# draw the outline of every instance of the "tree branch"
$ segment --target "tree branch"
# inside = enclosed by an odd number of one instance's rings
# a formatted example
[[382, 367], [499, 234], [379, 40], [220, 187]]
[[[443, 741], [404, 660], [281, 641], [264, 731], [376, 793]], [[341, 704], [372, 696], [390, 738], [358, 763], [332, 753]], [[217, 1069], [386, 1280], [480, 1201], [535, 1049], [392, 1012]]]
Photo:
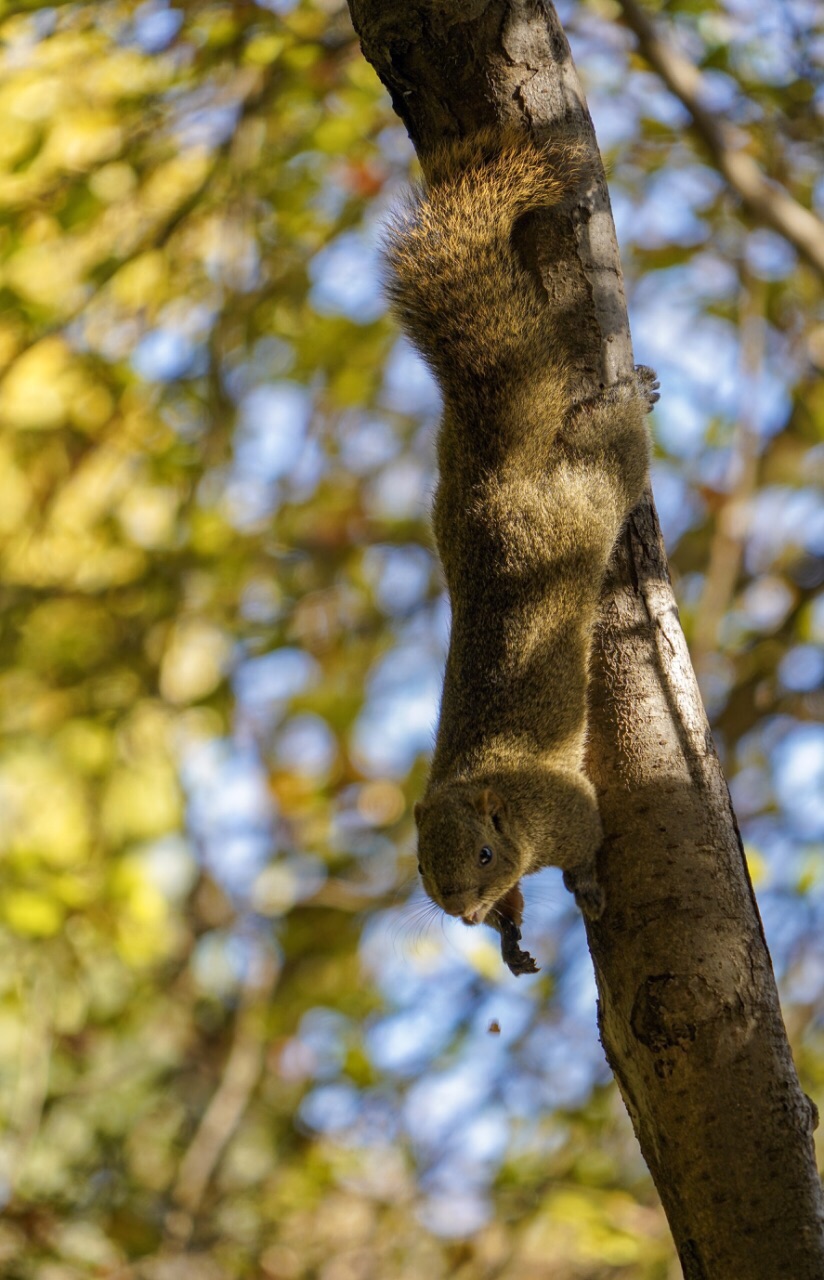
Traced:
[[227, 1145], [241, 1120], [259, 1080], [263, 1065], [265, 1041], [260, 1012], [266, 1009], [276, 978], [275, 966], [268, 961], [261, 983], [245, 990], [243, 1002], [238, 1012], [234, 1038], [219, 1084], [181, 1161], [171, 1197], [179, 1207], [167, 1223], [169, 1234], [182, 1244], [188, 1239], [208, 1185]]
[[696, 131], [708, 150], [714, 163], [743, 203], [757, 220], [782, 235], [818, 273], [824, 276], [824, 224], [815, 215], [762, 173], [754, 159], [735, 143], [734, 130], [705, 105], [706, 95], [700, 71], [659, 36], [653, 23], [637, 0], [619, 0], [625, 23], [637, 37], [639, 50], [653, 69], [690, 114]]
[[760, 456], [756, 419], [759, 371], [763, 362], [766, 328], [763, 292], [748, 281], [742, 285], [739, 302], [739, 323], [741, 330], [741, 377], [744, 389], [744, 400], [734, 435], [728, 472], [729, 486], [716, 515], [703, 591], [695, 614], [691, 647], [693, 664], [700, 680], [707, 674], [708, 664], [717, 642], [720, 625], [732, 602], [744, 557], [746, 519], [757, 484]]

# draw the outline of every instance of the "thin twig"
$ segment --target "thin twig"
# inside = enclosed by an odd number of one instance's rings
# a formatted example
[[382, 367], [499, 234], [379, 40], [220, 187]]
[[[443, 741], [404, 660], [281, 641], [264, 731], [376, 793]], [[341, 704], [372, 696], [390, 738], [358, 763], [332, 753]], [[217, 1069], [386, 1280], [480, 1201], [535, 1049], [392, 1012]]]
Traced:
[[221, 1080], [204, 1114], [196, 1132], [180, 1164], [171, 1197], [180, 1208], [166, 1224], [170, 1234], [183, 1244], [190, 1234], [205, 1192], [224, 1151], [241, 1120], [259, 1080], [263, 1066], [265, 1043], [260, 1013], [266, 1006], [276, 978], [276, 967], [270, 963], [262, 981], [247, 991], [237, 1021], [234, 1039]]
[[716, 518], [704, 587], [695, 618], [691, 651], [696, 673], [700, 681], [707, 673], [709, 657], [716, 649], [720, 624], [732, 601], [739, 578], [746, 544], [746, 518], [757, 484], [759, 465], [759, 440], [757, 426], [757, 387], [764, 356], [766, 322], [763, 297], [754, 282], [744, 280], [739, 307], [741, 318], [741, 375], [744, 399], [735, 433], [729, 468], [730, 487]]
[[12, 1158], [8, 1176], [12, 1186], [17, 1190], [25, 1170], [26, 1159], [40, 1132], [42, 1117], [48, 1093], [52, 1054], [54, 1002], [51, 974], [47, 972], [35, 976], [30, 992], [26, 993], [24, 1006], [26, 1014], [20, 1045], [15, 1099], [12, 1111], [14, 1137], [10, 1135]]
[[654, 25], [637, 0], [619, 0], [625, 23], [637, 37], [639, 50], [651, 66], [691, 115], [695, 129], [707, 148], [715, 164], [742, 202], [757, 219], [783, 236], [820, 274], [824, 277], [824, 224], [809, 210], [799, 203], [780, 186], [765, 176], [753, 158], [736, 144], [734, 130], [705, 105], [707, 100], [702, 74], [690, 61], [660, 38]]

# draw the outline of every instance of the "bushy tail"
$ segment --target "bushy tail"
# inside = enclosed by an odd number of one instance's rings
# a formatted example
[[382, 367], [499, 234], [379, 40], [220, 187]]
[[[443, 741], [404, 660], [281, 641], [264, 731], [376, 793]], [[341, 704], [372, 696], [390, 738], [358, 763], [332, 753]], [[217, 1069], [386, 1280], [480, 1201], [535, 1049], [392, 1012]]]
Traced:
[[389, 299], [401, 325], [432, 367], [448, 399], [453, 386], [464, 401], [472, 382], [506, 378], [510, 369], [521, 378], [548, 358], [552, 331], [545, 315], [546, 299], [537, 280], [525, 269], [512, 242], [513, 224], [523, 213], [561, 203], [580, 182], [585, 167], [582, 148], [566, 141], [540, 146], [527, 135], [483, 131], [467, 139], [446, 145], [428, 158], [429, 182], [401, 207], [386, 228], [384, 244]]

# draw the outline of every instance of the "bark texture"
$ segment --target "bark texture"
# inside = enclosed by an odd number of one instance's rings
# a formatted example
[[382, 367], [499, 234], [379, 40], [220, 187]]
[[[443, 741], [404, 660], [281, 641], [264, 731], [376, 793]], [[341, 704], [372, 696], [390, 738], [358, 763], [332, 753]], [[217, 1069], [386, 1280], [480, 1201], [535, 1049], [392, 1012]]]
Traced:
[[[812, 1142], [814, 1114], [798, 1083], [780, 1012], [772, 968], [728, 794], [681, 632], [652, 500], [647, 497], [632, 514], [604, 589], [592, 674], [589, 770], [598, 791], [607, 839], [598, 869], [607, 893], [607, 912], [588, 932], [599, 990], [599, 1024], [603, 1043], [670, 1222], [686, 1280], [819, 1280], [824, 1276], [824, 1209]], [[547, 214], [524, 229], [524, 249], [554, 296], [569, 310], [570, 353], [586, 396], [630, 370], [633, 360], [614, 226], [592, 126], [562, 27], [546, 0], [348, 0], [356, 31], [422, 158], [443, 137], [469, 134], [482, 126], [518, 122], [539, 137], [566, 132], [589, 143], [595, 170], [590, 192], [564, 221]]]

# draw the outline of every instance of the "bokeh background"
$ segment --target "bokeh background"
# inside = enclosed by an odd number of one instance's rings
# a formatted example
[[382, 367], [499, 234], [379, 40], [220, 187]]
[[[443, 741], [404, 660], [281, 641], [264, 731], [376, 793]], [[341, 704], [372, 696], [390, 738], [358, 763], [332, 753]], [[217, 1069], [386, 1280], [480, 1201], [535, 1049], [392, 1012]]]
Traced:
[[[0, 1271], [11, 1280], [125, 1279], [428, 1280], [676, 1280], [667, 1228], [596, 1039], [593, 980], [580, 919], [553, 870], [528, 885], [527, 943], [542, 973], [516, 981], [500, 964], [494, 935], [431, 916], [416, 885], [411, 805], [423, 785], [449, 621], [427, 525], [438, 402], [432, 380], [384, 313], [376, 247], [381, 218], [408, 180], [413, 153], [336, 0], [0, 5], [0, 552], [3, 604], [0, 663]], [[750, 221], [690, 133], [688, 115], [636, 57], [612, 0], [560, 6], [604, 151], [625, 267], [637, 358], [658, 368], [664, 395], [654, 417], [654, 484], [684, 622], [745, 838], [803, 1087], [824, 1107], [824, 652], [824, 383], [822, 281], [779, 236]], [[666, 36], [703, 71], [706, 99], [770, 175], [823, 217], [824, 24], [813, 0], [678, 0], [660, 13]]]

